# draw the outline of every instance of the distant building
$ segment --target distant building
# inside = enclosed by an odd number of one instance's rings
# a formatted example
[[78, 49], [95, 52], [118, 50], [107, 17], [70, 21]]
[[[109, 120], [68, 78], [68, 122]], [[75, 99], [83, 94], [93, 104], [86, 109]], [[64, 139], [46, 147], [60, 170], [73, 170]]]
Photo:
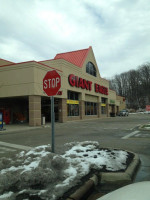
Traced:
[[117, 96], [115, 91], [109, 89], [109, 82], [101, 77], [98, 68], [92, 48], [91, 46], [90, 48], [70, 52], [57, 54], [54, 59], [37, 62], [38, 61], [32, 61], [17, 63], [10, 62], [0, 58], [0, 112], [3, 111], [6, 123], [12, 123], [29, 122], [29, 125], [33, 126], [37, 126], [41, 125], [42, 116], [46, 116], [46, 121], [50, 121], [50, 97], [47, 97], [43, 90], [43, 78], [47, 72], [56, 69], [61, 76], [62, 84], [61, 89], [55, 97], [55, 119], [59, 122], [64, 122], [74, 120], [79, 120], [99, 118], [113, 116], [120, 110], [125, 108], [125, 97]]

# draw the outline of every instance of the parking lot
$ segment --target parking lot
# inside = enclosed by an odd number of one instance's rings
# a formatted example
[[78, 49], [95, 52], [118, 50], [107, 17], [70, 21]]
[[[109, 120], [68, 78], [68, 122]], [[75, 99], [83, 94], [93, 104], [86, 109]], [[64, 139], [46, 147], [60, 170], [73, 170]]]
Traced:
[[[127, 117], [115, 117], [102, 119], [98, 119], [82, 121], [77, 121], [62, 123], [55, 123], [55, 138], [56, 152], [65, 142], [81, 141], [90, 140], [94, 141], [98, 141], [104, 147], [123, 148], [140, 153], [149, 154], [149, 151], [145, 151], [149, 148], [150, 136], [150, 131], [144, 131], [137, 129], [143, 124], [150, 123], [150, 115], [146, 114], [137, 114], [135, 115], [131, 114]], [[0, 141], [3, 142], [30, 147], [34, 147], [37, 146], [51, 143], [51, 124], [45, 124], [47, 125], [43, 128], [28, 129], [28, 127], [24, 126], [24, 129], [19, 128], [11, 132], [11, 130], [7, 133], [7, 126], [5, 131], [0, 132]], [[9, 145], [6, 146], [9, 147]]]
[[[139, 154], [141, 158], [142, 162], [141, 168], [142, 176], [136, 177], [137, 180], [150, 180], [150, 176], [149, 172], [150, 166], [150, 131], [139, 130], [139, 127], [150, 122], [150, 114], [131, 114], [127, 117], [115, 117], [102, 119], [98, 119], [82, 121], [77, 121], [62, 123], [55, 123], [55, 152], [61, 153], [63, 150], [63, 144], [65, 143], [77, 141], [98, 141], [102, 147], [117, 148], [132, 151]], [[45, 127], [41, 128], [28, 129], [24, 124], [22, 129], [17, 128], [13, 131], [4, 131], [0, 132], [0, 157], [7, 157], [17, 153], [23, 150], [27, 150], [33, 147], [41, 145], [50, 144], [51, 142], [51, 125], [47, 123]], [[12, 127], [10, 125], [9, 129]]]

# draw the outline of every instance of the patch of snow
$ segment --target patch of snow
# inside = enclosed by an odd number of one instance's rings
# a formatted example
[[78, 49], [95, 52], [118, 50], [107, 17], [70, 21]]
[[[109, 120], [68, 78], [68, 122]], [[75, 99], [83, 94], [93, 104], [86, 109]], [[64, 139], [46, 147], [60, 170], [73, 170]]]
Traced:
[[16, 167], [12, 166], [12, 167], [5, 169], [1, 170], [0, 174], [2, 174], [6, 173], [10, 171], [12, 172], [13, 171], [17, 171], [22, 169], [22, 166]]
[[36, 166], [37, 168], [40, 162], [40, 158], [38, 161], [34, 161], [29, 164], [30, 165], [26, 165], [15, 167], [13, 166], [9, 168], [3, 170], [2, 169], [0, 173], [3, 174], [9, 172], [13, 172], [11, 171], [15, 172], [13, 171], [24, 170], [20, 173], [23, 173], [27, 171], [29, 171], [36, 168]]
[[23, 167], [23, 171], [20, 173], [23, 173], [27, 171], [31, 171], [33, 169], [37, 168], [40, 162], [40, 158], [38, 161], [34, 161], [32, 162], [28, 165], [24, 165]]
[[40, 190], [38, 193], [39, 196], [42, 194], [47, 192], [47, 190]]
[[[115, 171], [125, 169], [127, 165], [125, 165], [128, 154], [127, 152], [120, 150], [115, 150], [109, 151], [104, 149], [100, 150], [98, 142], [86, 141], [84, 142], [77, 142], [67, 143], [65, 146], [67, 149], [65, 153], [61, 155], [51, 153], [50, 145], [45, 145], [37, 147], [27, 152], [23, 151], [16, 158], [16, 162], [12, 160], [8, 165], [6, 169], [1, 170], [0, 175], [0, 193], [7, 192], [12, 187], [14, 183], [18, 183], [14, 186], [18, 189], [19, 194], [27, 193], [38, 196], [44, 199], [52, 199], [54, 200], [62, 196], [66, 191], [79, 183], [82, 177], [86, 176], [90, 171], [92, 169], [100, 170], [105, 166], [106, 170]], [[33, 190], [32, 188], [37, 185], [41, 185], [42, 188], [37, 188]], [[12, 163], [15, 166], [11, 166]]]
[[5, 193], [2, 195], [0, 195], [0, 200], [8, 198], [12, 196], [13, 193], [14, 195], [14, 193], [10, 191], [11, 192]]
[[18, 194], [22, 194], [28, 190], [25, 189], [23, 190], [18, 192]]

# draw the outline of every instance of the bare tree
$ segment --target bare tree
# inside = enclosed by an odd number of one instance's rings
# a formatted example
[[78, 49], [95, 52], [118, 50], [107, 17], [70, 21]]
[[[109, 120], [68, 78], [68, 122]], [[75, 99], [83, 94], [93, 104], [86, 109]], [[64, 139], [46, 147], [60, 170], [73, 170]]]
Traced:
[[127, 72], [123, 73], [122, 73], [119, 75], [115, 75], [110, 81], [110, 88], [116, 91], [118, 95], [124, 96], [126, 99], [127, 104], [128, 108], [136, 108], [134, 109], [141, 108], [145, 108], [146, 104], [150, 104], [150, 63], [147, 63], [142, 65], [136, 70], [131, 70]]

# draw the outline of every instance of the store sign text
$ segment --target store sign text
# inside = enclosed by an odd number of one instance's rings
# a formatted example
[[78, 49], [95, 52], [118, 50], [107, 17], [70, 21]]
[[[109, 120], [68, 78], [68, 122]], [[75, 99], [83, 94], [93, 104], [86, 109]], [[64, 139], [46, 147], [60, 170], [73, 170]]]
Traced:
[[[85, 89], [91, 91], [92, 89], [92, 82], [79, 77], [74, 75], [75, 74], [70, 74], [68, 78], [69, 84], [73, 87], [75, 87]], [[108, 95], [108, 88], [105, 87], [95, 83], [95, 91], [96, 93], [100, 93], [106, 95]]]
[[106, 95], [108, 95], [108, 88], [107, 88], [103, 86], [101, 86], [97, 84], [95, 84], [95, 91], [96, 93], [100, 93]]
[[85, 89], [91, 91], [92, 89], [92, 82], [81, 78], [72, 74], [70, 74], [68, 80], [70, 85], [73, 87], [76, 86], [74, 87]]

